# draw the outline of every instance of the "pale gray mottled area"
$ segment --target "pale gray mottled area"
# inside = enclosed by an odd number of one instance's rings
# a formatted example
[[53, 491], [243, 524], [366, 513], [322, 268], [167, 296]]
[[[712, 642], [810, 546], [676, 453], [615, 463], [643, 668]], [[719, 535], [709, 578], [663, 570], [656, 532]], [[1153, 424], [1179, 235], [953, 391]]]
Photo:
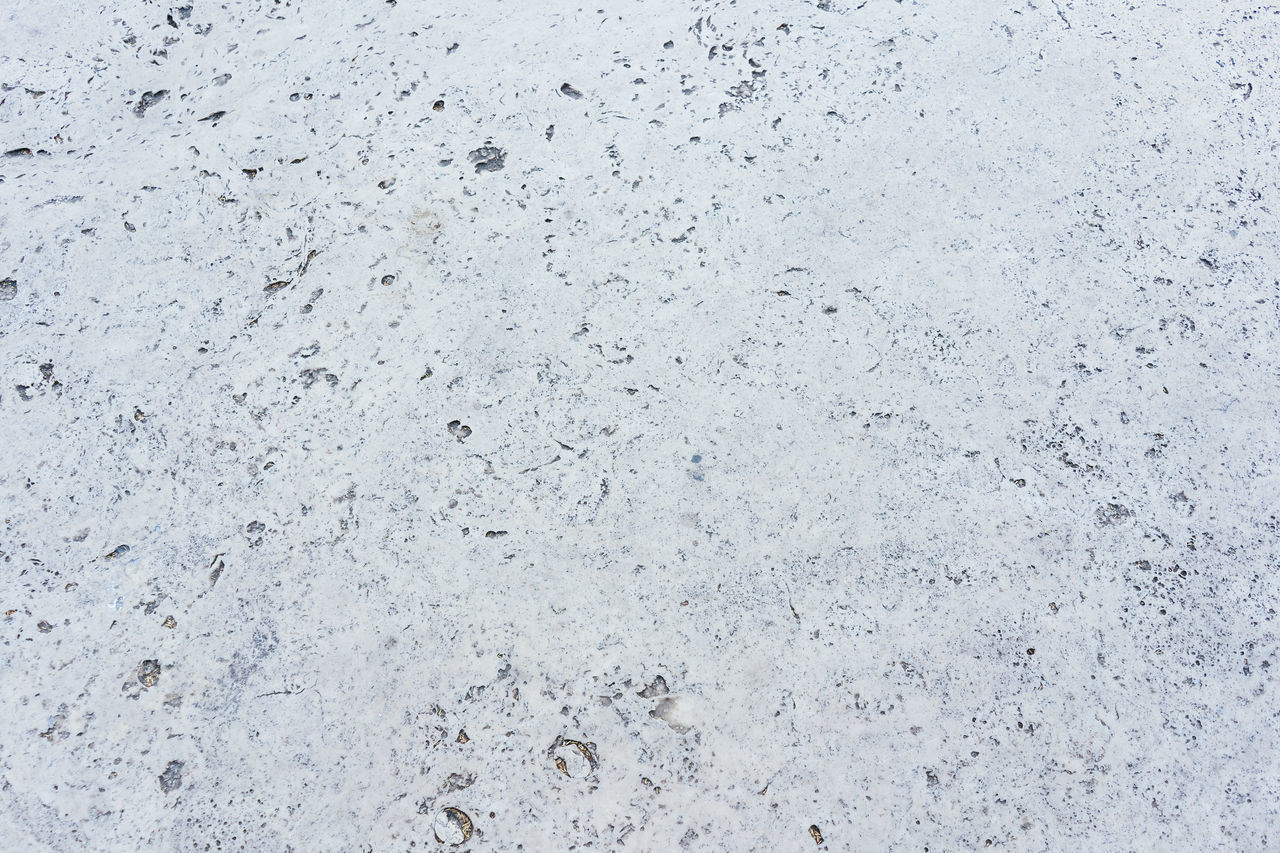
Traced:
[[563, 2], [140, 2], [7, 1], [0, 21], [0, 599], [0, 847], [13, 850], [481, 851], [1280, 850], [1277, 620], [1280, 486], [1280, 7], [1273, 4], [895, 0]]

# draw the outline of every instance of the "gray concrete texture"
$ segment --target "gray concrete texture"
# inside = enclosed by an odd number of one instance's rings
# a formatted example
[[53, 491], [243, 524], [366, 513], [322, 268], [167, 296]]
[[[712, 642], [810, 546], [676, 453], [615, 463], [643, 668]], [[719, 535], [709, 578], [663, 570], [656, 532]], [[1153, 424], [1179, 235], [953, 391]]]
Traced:
[[792, 0], [203, 2], [8, 1], [0, 11], [0, 679], [0, 848], [16, 851], [1132, 851], [1280, 850], [1277, 640], [1280, 413], [1280, 6], [1239, 2]]

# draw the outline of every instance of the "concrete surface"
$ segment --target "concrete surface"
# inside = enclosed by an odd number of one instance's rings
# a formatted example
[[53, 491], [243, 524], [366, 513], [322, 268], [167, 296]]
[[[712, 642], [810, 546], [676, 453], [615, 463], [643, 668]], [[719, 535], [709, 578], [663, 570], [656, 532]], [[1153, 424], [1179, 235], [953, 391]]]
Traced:
[[1280, 301], [1280, 7], [1270, 3], [977, 0], [382, 2], [73, 3], [9, 0], [0, 16], [0, 221], [0, 606], [0, 847], [9, 850], [491, 851], [1280, 850], [1280, 742], [1277, 731]]

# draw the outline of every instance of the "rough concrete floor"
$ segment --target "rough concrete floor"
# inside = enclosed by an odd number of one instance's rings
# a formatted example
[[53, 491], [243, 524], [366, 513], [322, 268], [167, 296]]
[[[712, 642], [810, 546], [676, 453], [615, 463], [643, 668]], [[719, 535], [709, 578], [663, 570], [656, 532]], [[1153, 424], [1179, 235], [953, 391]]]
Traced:
[[1159, 3], [1069, 0], [722, 0], [205, 2], [8, 0], [0, 16], [0, 608], [0, 849], [19, 851], [639, 851], [1278, 850], [1280, 523], [1280, 6], [1238, 0]]

